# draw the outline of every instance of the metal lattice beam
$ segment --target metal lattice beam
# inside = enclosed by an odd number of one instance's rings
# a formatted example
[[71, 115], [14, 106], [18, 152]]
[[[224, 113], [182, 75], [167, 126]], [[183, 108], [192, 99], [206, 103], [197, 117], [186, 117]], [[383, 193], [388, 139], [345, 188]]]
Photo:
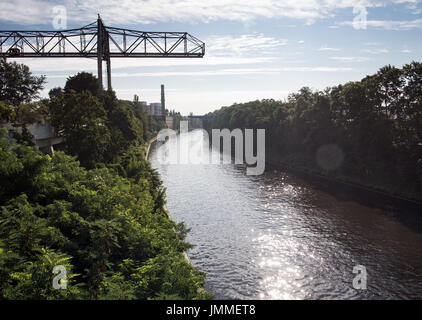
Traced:
[[111, 58], [202, 58], [205, 53], [205, 43], [185, 32], [148, 32], [105, 26], [99, 16], [97, 21], [81, 28], [57, 31], [0, 31], [0, 57], [5, 58], [94, 58], [98, 59], [98, 76], [102, 90], [102, 60], [107, 62], [108, 86], [111, 90]]

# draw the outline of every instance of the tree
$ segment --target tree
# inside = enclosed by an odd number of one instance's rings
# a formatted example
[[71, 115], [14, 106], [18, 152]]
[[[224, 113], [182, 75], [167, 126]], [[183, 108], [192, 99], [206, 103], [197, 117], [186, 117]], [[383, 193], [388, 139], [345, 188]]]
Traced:
[[99, 87], [98, 80], [93, 74], [85, 72], [81, 72], [76, 75], [67, 78], [66, 84], [64, 90], [66, 93], [70, 93], [72, 89], [78, 93], [80, 93], [83, 91], [88, 91], [94, 96], [99, 97]]
[[32, 102], [28, 103], [22, 104], [17, 107], [15, 112], [16, 114], [14, 121], [14, 125], [24, 127], [28, 124], [31, 124], [40, 121], [40, 122], [47, 117], [48, 113], [48, 107], [44, 103], [38, 102]]
[[[196, 271], [184, 259], [182, 252], [192, 247], [184, 241], [187, 230], [183, 224], [177, 224], [169, 219], [163, 208], [164, 198], [157, 197], [163, 190], [157, 174], [140, 155], [140, 148], [133, 147], [120, 163], [128, 177], [122, 177], [114, 169], [100, 168], [88, 170], [80, 166], [79, 162], [60, 151], [55, 152], [54, 156], [42, 155], [36, 148], [20, 145], [5, 139], [5, 132], [0, 130], [0, 185], [0, 299], [148, 299], [169, 296], [186, 299], [211, 298], [210, 294], [202, 290], [204, 274]], [[53, 267], [60, 264], [66, 267], [68, 290], [56, 290], [52, 289]]]
[[88, 91], [83, 91], [79, 93], [73, 92], [62, 94], [50, 101], [49, 108], [52, 124], [56, 130], [56, 133], [64, 138], [66, 149], [70, 154], [78, 156], [78, 158], [85, 166], [92, 167], [97, 162], [103, 161], [105, 151], [110, 140], [110, 131], [106, 125], [107, 121], [107, 113], [100, 101]]
[[[213, 119], [208, 129], [217, 128], [265, 128], [268, 139], [267, 157], [291, 167], [347, 180], [411, 198], [422, 199], [422, 195], [418, 188], [418, 159], [422, 158], [422, 63], [413, 62], [400, 68], [389, 66], [381, 68], [376, 74], [367, 76], [360, 81], [351, 82], [317, 92], [305, 87], [295, 94], [290, 94], [286, 102], [270, 100], [253, 101], [222, 108], [212, 113]], [[331, 172], [326, 172], [315, 162], [316, 154], [321, 147], [328, 144], [334, 144], [344, 155], [341, 165]]]
[[[0, 299], [133, 299], [176, 298], [191, 299], [212, 298], [202, 289], [205, 275], [192, 269], [181, 253], [191, 247], [185, 240], [187, 229], [169, 219], [164, 209], [165, 199], [165, 190], [158, 174], [144, 158], [143, 148], [139, 146], [145, 133], [144, 118], [136, 116], [130, 102], [118, 100], [113, 92], [107, 92], [99, 98], [92, 94], [94, 86], [89, 90], [79, 85], [77, 79], [93, 84], [93, 76], [79, 76], [69, 78], [66, 91], [56, 88], [50, 91], [50, 101], [36, 102], [25, 101], [12, 108], [7, 101], [0, 101], [0, 115], [2, 120], [15, 119], [16, 124], [36, 121], [40, 115], [48, 115], [57, 133], [64, 138], [63, 148], [71, 157], [57, 150], [52, 157], [42, 154], [36, 147], [24, 145], [11, 138], [5, 129], [0, 129]], [[67, 273], [68, 290], [55, 290], [52, 286], [53, 268], [58, 265], [65, 266]], [[116, 147], [115, 154], [107, 160], [105, 156], [111, 145]], [[148, 118], [148, 125], [155, 129], [163, 124]]]
[[0, 59], [0, 100], [14, 107], [18, 107], [21, 103], [28, 103], [32, 100], [38, 97], [38, 92], [44, 88], [45, 80], [45, 76], [33, 76], [26, 65], [15, 63], [17, 62], [7, 63], [4, 59]]
[[9, 106], [9, 105], [2, 101], [0, 101], [0, 122], [4, 121], [5, 122], [9, 122], [13, 120], [15, 115], [15, 111], [14, 111], [13, 107]]
[[62, 88], [60, 87], [55, 87], [50, 90], [48, 94], [49, 94], [49, 98], [52, 99], [56, 98], [57, 97], [62, 93], [64, 92]]

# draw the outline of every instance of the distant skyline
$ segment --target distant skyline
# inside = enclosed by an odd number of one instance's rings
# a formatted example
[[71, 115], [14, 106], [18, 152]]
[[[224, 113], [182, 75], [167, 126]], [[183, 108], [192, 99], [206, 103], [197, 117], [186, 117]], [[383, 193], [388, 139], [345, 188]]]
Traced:
[[[266, 98], [282, 99], [304, 86], [322, 90], [329, 86], [359, 80], [383, 66], [389, 64], [399, 67], [414, 60], [422, 62], [422, 0], [361, 1], [355, 0], [289, 0], [285, 1], [267, 0], [246, 1], [220, 0], [197, 1], [187, 0], [130, 0], [114, 1], [74, 0], [56, 1], [34, 0], [18, 0], [14, 2], [0, 2], [0, 29], [43, 30], [54, 30], [53, 21], [59, 5], [66, 9], [67, 28], [77, 28], [95, 21], [99, 12], [106, 25], [149, 31], [185, 31], [206, 42], [206, 53], [203, 59], [112, 59], [112, 85], [119, 98], [132, 100], [134, 94], [140, 95], [140, 100], [151, 102], [160, 102], [160, 84], [166, 84], [166, 108], [179, 110], [182, 114], [203, 114], [234, 103]], [[28, 65], [34, 74], [47, 76], [47, 85], [43, 93], [45, 97], [51, 88], [64, 85], [67, 77], [81, 71], [96, 73], [96, 61], [92, 59], [11, 59]]]

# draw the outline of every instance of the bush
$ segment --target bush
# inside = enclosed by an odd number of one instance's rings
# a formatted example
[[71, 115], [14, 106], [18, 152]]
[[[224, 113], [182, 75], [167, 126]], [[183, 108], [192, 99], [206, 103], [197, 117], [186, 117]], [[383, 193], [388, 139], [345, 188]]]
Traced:
[[[4, 133], [0, 140], [0, 179], [3, 183], [0, 187], [0, 297], [11, 299], [108, 299], [112, 298], [147, 299], [160, 297], [164, 294], [187, 299], [206, 298], [210, 296], [199, 289], [203, 286], [204, 274], [195, 271], [184, 259], [182, 252], [191, 246], [183, 241], [187, 230], [169, 219], [162, 207], [164, 193], [158, 176], [144, 160], [135, 161], [133, 157], [134, 151], [121, 157], [121, 165], [128, 174], [126, 178], [121, 176], [113, 168], [84, 169], [74, 158], [57, 151], [53, 157], [39, 153], [35, 147], [24, 146], [5, 140]], [[68, 290], [52, 290], [52, 268], [57, 264], [65, 265], [68, 271]]]

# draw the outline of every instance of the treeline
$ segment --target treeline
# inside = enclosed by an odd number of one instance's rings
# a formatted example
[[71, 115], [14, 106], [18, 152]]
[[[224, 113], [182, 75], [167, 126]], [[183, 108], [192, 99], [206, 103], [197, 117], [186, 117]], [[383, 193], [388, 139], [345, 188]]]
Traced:
[[180, 126], [180, 121], [186, 120], [186, 117], [183, 116], [179, 113], [181, 112], [177, 112], [174, 110], [170, 110], [168, 115], [173, 118], [173, 129], [175, 130], [179, 130]]
[[113, 91], [104, 91], [101, 97], [99, 92], [97, 78], [89, 73], [82, 72], [68, 79], [64, 88], [55, 88], [49, 92], [50, 100], [40, 102], [47, 105], [49, 113], [49, 118], [57, 133], [64, 138], [64, 151], [72, 155], [76, 155], [81, 164], [87, 167], [92, 167], [101, 163], [109, 163], [115, 161], [116, 157], [133, 144], [141, 144], [147, 141], [153, 133], [164, 127], [164, 123], [156, 121], [153, 117], [145, 114], [141, 107], [135, 107], [134, 103], [117, 99]]
[[422, 64], [414, 61], [400, 69], [393, 66], [385, 66], [376, 73], [359, 81], [328, 88], [323, 91], [313, 91], [306, 87], [291, 95], [284, 101], [276, 101], [271, 99], [238, 104], [222, 108], [212, 113], [213, 118], [208, 128], [266, 128], [266, 159], [270, 162], [275, 162], [291, 168], [321, 174], [345, 181], [352, 182], [389, 192], [393, 194], [422, 200]]
[[[49, 92], [50, 99], [35, 100], [45, 81], [44, 77], [34, 77], [26, 66], [0, 61], [0, 121], [14, 124], [16, 130], [1, 129], [0, 148], [0, 299], [196, 299], [211, 298], [210, 294], [203, 290], [204, 274], [196, 271], [185, 260], [182, 253], [191, 246], [184, 241], [187, 231], [183, 223], [177, 224], [169, 219], [164, 209], [165, 191], [158, 174], [144, 158], [143, 144], [164, 124], [156, 121], [128, 102], [118, 100], [112, 91], [99, 95], [97, 79], [92, 74], [82, 73], [68, 79], [64, 88], [55, 88]], [[42, 154], [32, 143], [32, 138], [25, 128], [29, 123], [42, 119], [50, 121], [64, 141], [52, 156]], [[53, 267], [63, 265], [67, 272], [67, 290], [53, 288]]]

